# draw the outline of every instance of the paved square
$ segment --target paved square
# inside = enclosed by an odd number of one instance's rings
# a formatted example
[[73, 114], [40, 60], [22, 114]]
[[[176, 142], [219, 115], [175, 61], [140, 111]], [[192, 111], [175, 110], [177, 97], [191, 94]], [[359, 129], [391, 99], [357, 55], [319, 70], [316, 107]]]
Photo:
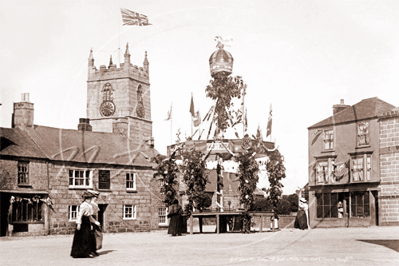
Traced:
[[[0, 238], [0, 265], [99, 265], [399, 265], [399, 227], [370, 227], [368, 228], [341, 228], [315, 229], [302, 231], [297, 229], [283, 229], [277, 232], [269, 232], [246, 234], [235, 233], [219, 234], [210, 233], [189, 235], [178, 237], [171, 237], [164, 231], [141, 233], [104, 234], [103, 249], [99, 251], [100, 257], [89, 259], [74, 259], [69, 256], [73, 236], [60, 236], [13, 238]], [[214, 231], [212, 227], [206, 231]]]

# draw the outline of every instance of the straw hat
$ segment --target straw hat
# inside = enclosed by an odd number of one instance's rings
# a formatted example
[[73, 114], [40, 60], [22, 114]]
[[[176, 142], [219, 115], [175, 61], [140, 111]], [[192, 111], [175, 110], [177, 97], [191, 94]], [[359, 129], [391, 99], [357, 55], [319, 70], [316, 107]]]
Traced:
[[93, 194], [87, 191], [85, 191], [82, 196], [82, 198], [86, 199], [88, 198], [92, 198], [95, 196]]
[[87, 190], [87, 192], [91, 193], [93, 196], [94, 197], [98, 198], [99, 196], [99, 192], [94, 190]]
[[304, 203], [306, 203], [307, 202], [305, 198], [301, 198], [300, 201]]

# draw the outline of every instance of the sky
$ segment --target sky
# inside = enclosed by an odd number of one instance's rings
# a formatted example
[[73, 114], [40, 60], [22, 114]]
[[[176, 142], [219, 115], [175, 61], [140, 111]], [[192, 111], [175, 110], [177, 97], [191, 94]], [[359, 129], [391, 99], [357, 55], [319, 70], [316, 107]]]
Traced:
[[[147, 50], [150, 70], [152, 118], [155, 149], [166, 155], [166, 146], [171, 144], [171, 123], [165, 120], [169, 107], [173, 101], [172, 141], [176, 140], [177, 129], [181, 128], [182, 138], [192, 132], [189, 109], [192, 92], [195, 107], [204, 116], [213, 102], [205, 96], [205, 89], [210, 80], [209, 57], [216, 49], [215, 36], [233, 36], [233, 47], [225, 47], [234, 57], [233, 75], [241, 76], [248, 87], [245, 102], [248, 112], [249, 130], [254, 133], [259, 125], [265, 137], [269, 109], [271, 104], [273, 109], [272, 141], [276, 142], [285, 160], [286, 172], [283, 193], [290, 194], [308, 182], [308, 128], [332, 115], [332, 106], [344, 99], [345, 104], [353, 105], [367, 98], [375, 97], [399, 107], [399, 1], [284, 1], [252, 0], [238, 1], [176, 1], [117, 1], [38, 1], [2, 0], [0, 6], [0, 127], [10, 127], [13, 103], [21, 101], [21, 93], [29, 93], [34, 106], [34, 124], [59, 128], [76, 129], [80, 118], [86, 117], [87, 75], [87, 60], [92, 47], [96, 67], [109, 64], [110, 54], [114, 63], [123, 62], [118, 60], [118, 47], [124, 52], [127, 42], [131, 55], [131, 62], [139, 67], [143, 66], [144, 55]], [[152, 25], [146, 27], [122, 26], [120, 7], [147, 15]], [[261, 187], [269, 182], [265, 179], [260, 181]]]

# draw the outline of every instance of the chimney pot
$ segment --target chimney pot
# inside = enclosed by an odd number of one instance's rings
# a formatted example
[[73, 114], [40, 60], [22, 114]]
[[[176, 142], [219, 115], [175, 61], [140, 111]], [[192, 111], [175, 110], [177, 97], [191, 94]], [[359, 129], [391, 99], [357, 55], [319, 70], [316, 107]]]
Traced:
[[21, 96], [21, 101], [24, 102], [29, 102], [29, 93], [22, 93]]
[[341, 99], [340, 102], [340, 104], [344, 104], [344, 99]]
[[92, 126], [90, 124], [90, 119], [88, 118], [79, 118], [78, 130], [85, 131], [92, 131]]

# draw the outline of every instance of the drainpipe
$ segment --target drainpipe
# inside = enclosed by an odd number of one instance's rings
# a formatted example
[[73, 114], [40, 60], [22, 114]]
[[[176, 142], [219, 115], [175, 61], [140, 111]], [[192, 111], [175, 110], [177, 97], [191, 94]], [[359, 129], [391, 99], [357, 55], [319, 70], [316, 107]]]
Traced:
[[[45, 208], [45, 230], [47, 231], [47, 235], [50, 235], [50, 224], [49, 226], [50, 219], [49, 214], [50, 216], [49, 208], [50, 207], [46, 205]], [[49, 163], [50, 162], [46, 161], [47, 175], [48, 186], [47, 190], [48, 192], [48, 196], [49, 196], [51, 188], [50, 186], [49, 169]]]

